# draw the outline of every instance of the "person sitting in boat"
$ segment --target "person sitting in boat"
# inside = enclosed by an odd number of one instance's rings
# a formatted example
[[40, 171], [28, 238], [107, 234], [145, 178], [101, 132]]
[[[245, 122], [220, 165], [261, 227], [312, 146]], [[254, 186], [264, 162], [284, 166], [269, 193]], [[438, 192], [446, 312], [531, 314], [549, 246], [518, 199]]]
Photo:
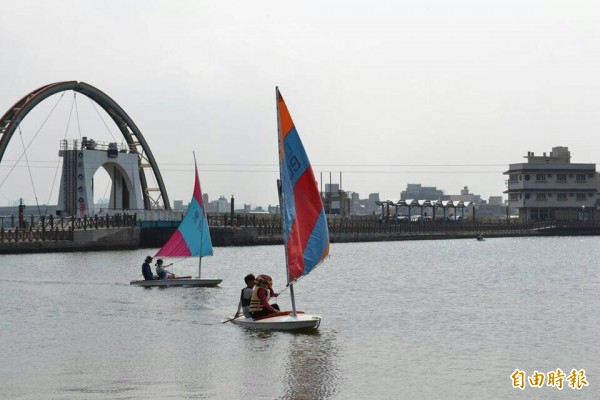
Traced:
[[276, 304], [269, 304], [270, 297], [277, 297], [278, 295], [272, 288], [272, 278], [267, 275], [260, 275], [256, 277], [256, 285], [253, 290], [250, 302], [249, 309], [252, 318], [258, 318], [269, 314], [278, 312], [280, 307]]
[[147, 256], [142, 266], [142, 274], [145, 280], [154, 280], [155, 278], [152, 272], [152, 270], [150, 264], [153, 258], [151, 256]]
[[252, 274], [247, 274], [244, 279], [246, 286], [241, 291], [240, 300], [237, 311], [234, 317], [238, 317], [240, 314], [241, 309], [243, 314], [246, 318], [251, 318], [250, 310], [249, 309], [250, 303], [252, 296], [253, 291], [256, 284], [256, 277]]
[[156, 272], [158, 276], [158, 279], [163, 280], [172, 279], [176, 278], [175, 274], [171, 273], [172, 272], [167, 271], [165, 266], [163, 266], [163, 261], [162, 259], [158, 259], [156, 265]]

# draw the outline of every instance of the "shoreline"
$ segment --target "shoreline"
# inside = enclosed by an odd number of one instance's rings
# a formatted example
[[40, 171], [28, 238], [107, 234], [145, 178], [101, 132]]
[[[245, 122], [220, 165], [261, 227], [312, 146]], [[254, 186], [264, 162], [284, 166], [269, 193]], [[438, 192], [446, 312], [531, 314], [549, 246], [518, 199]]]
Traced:
[[[34, 253], [133, 250], [147, 248], [160, 248], [176, 228], [149, 228], [129, 227], [127, 228], [104, 229], [81, 231], [74, 231], [73, 240], [25, 240], [17, 242], [0, 242], [0, 254], [29, 254]], [[438, 227], [422, 227], [418, 229], [405, 231], [393, 229], [376, 232], [343, 231], [332, 227], [330, 233], [330, 243], [337, 243], [399, 241], [430, 240], [475, 239], [480, 233], [487, 239], [506, 237], [579, 236], [600, 236], [600, 226], [586, 226], [554, 226], [541, 229], [498, 229], [498, 227], [466, 226], [456, 229], [443, 230]], [[213, 227], [211, 231], [211, 237], [214, 247], [258, 246], [263, 245], [279, 245], [283, 243], [281, 234], [260, 234], [256, 228], [248, 227]]]

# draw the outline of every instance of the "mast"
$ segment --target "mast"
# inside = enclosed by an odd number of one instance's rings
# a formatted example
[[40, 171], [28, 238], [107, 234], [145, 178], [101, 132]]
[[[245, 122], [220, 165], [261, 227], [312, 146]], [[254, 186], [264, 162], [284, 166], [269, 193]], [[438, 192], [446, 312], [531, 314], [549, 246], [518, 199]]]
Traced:
[[292, 306], [292, 315], [296, 317], [296, 310], [294, 292], [293, 287], [293, 283], [290, 283], [289, 275], [288, 256], [287, 246], [285, 240], [285, 219], [283, 213], [284, 195], [283, 195], [281, 179], [277, 179], [277, 183], [279, 200], [282, 224], [282, 235], [284, 239], [285, 261], [287, 281], [290, 291], [291, 300]]
[[[200, 224], [200, 250], [199, 255], [198, 274], [198, 278], [201, 278], [202, 253], [203, 237], [204, 212], [204, 208], [202, 208], [203, 213]], [[194, 162], [195, 166], [195, 178], [197, 174], [197, 166], [195, 154], [195, 151], [193, 151]]]
[[289, 287], [292, 307], [292, 316], [297, 316], [296, 309], [295, 300], [293, 287], [293, 283], [290, 283], [289, 265], [287, 244], [285, 238], [285, 232], [286, 232], [284, 212], [285, 204], [285, 196], [282, 189], [282, 173], [281, 175], [282, 162], [285, 162], [282, 152], [283, 147], [279, 106], [281, 96], [277, 86], [276, 89], [276, 99], [277, 121], [277, 126], [279, 162], [279, 171], [280, 179], [277, 180], [278, 194], [280, 206], [280, 212], [282, 224], [282, 236], [284, 244], [285, 260], [287, 283]]

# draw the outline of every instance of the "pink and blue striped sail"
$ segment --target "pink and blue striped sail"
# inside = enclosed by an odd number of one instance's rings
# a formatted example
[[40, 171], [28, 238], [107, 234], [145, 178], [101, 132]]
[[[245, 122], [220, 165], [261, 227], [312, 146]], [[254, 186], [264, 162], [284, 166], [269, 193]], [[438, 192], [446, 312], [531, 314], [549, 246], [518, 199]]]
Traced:
[[284, 242], [286, 249], [288, 265], [288, 283], [308, 274], [329, 255], [329, 237], [327, 221], [321, 197], [311, 165], [286, 105], [278, 89], [276, 90], [278, 117], [279, 156], [282, 197], [282, 209], [284, 228]]
[[156, 257], [173, 257], [212, 256], [213, 252], [209, 229], [203, 202], [201, 189], [198, 172], [196, 166], [195, 177], [195, 182], [193, 196], [184, 218], [174, 233], [163, 247], [157, 252]]

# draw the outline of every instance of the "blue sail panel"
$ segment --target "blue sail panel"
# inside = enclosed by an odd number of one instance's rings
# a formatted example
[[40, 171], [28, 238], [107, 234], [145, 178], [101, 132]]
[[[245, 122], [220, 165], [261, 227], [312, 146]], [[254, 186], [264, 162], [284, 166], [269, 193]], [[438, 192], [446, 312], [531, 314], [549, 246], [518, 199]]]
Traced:
[[184, 218], [175, 232], [166, 243], [158, 252], [155, 256], [170, 257], [213, 256], [213, 251], [207, 218], [203, 208], [202, 195], [197, 169], [196, 167], [194, 192], [189, 206]]
[[282, 208], [284, 227], [284, 241], [286, 249], [288, 267], [288, 283], [302, 276], [307, 274], [329, 254], [329, 237], [327, 223], [321, 197], [311, 165], [303, 145], [284, 101], [278, 89], [277, 91], [277, 106], [278, 111], [280, 171], [283, 203]]

